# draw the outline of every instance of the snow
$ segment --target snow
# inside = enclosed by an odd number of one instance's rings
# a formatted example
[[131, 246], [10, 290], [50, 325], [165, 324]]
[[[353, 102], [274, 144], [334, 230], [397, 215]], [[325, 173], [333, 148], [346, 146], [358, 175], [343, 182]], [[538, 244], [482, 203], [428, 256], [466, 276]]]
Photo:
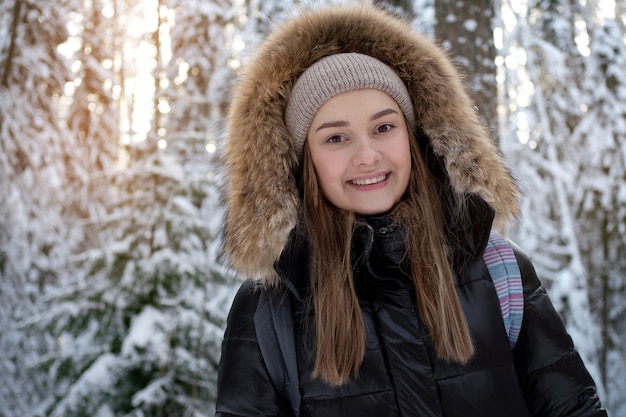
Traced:
[[121, 353], [123, 356], [130, 357], [137, 353], [137, 347], [143, 351], [150, 350], [156, 352], [163, 362], [165, 361], [167, 353], [167, 346], [164, 331], [167, 327], [168, 320], [164, 313], [151, 306], [146, 306], [137, 316], [133, 318], [132, 324], [124, 341], [122, 346]]
[[473, 32], [477, 29], [478, 25], [477, 21], [472, 19], [468, 19], [463, 22], [463, 26], [465, 30], [469, 32]]
[[96, 360], [80, 377], [71, 387], [67, 395], [56, 405], [57, 412], [51, 414], [51, 417], [64, 417], [80, 407], [80, 403], [86, 399], [92, 397], [94, 392], [105, 392], [111, 389], [115, 382], [115, 379], [110, 371], [115, 368], [117, 359], [114, 355], [105, 353]]

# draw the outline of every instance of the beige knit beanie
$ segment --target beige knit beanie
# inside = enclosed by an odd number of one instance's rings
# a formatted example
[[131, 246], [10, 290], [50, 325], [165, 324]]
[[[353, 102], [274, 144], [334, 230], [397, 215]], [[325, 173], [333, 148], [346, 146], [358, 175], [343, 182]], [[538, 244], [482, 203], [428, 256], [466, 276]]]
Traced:
[[341, 53], [324, 57], [308, 68], [299, 78], [294, 85], [288, 100], [284, 118], [287, 128], [291, 135], [297, 155], [300, 159], [303, 153], [303, 149], [312, 120], [322, 105], [331, 98], [339, 94], [359, 89], [365, 89], [369, 88], [381, 90], [393, 98], [401, 109], [411, 129], [415, 128], [415, 117], [410, 95], [405, 85], [397, 74], [388, 66], [379, 60], [368, 55], [356, 53]]

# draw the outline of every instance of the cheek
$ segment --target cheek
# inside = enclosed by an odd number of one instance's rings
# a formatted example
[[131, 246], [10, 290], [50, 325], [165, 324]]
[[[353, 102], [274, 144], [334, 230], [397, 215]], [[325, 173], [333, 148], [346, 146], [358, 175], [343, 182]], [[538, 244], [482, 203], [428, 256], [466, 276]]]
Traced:
[[320, 190], [324, 196], [328, 198], [333, 189], [334, 189], [341, 185], [343, 181], [343, 171], [339, 162], [333, 158], [327, 155], [316, 155], [319, 157], [313, 159], [318, 185]]
[[320, 189], [325, 193], [333, 187], [333, 185], [337, 180], [337, 173], [332, 164], [324, 163], [320, 167], [316, 167], [317, 178]]

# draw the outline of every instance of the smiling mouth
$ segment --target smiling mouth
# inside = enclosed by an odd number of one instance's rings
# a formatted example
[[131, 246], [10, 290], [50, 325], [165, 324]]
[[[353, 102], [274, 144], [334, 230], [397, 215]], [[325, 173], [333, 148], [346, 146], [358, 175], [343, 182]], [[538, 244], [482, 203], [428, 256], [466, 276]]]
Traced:
[[363, 179], [351, 180], [350, 182], [354, 185], [362, 186], [365, 185], [370, 185], [378, 183], [383, 181], [387, 178], [387, 174], [385, 174], [373, 178]]

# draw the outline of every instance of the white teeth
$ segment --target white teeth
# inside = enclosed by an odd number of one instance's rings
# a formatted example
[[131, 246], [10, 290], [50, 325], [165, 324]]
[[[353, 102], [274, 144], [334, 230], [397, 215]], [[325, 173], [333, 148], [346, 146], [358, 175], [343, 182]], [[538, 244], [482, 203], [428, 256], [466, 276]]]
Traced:
[[352, 180], [351, 182], [355, 185], [369, 185], [377, 183], [385, 180], [387, 176], [386, 175], [382, 175], [377, 177], [368, 179]]

